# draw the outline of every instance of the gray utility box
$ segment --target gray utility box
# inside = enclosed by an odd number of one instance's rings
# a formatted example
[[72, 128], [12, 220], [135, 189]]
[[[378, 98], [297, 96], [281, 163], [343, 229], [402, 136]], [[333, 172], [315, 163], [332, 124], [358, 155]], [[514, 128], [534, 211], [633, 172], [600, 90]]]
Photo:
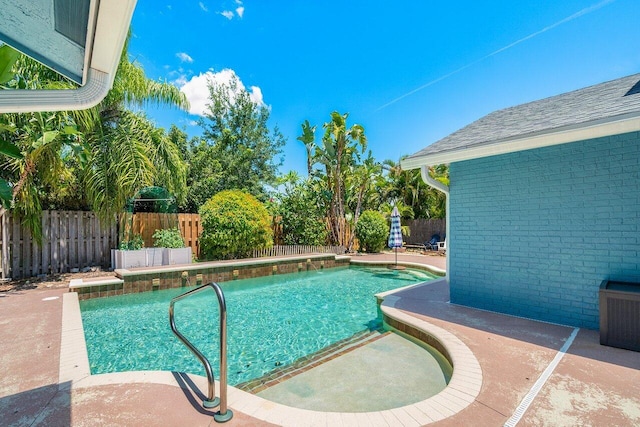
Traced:
[[640, 283], [632, 283], [612, 281], [603, 281], [600, 287], [599, 294], [600, 326], [600, 344], [615, 347], [636, 351], [640, 351]]

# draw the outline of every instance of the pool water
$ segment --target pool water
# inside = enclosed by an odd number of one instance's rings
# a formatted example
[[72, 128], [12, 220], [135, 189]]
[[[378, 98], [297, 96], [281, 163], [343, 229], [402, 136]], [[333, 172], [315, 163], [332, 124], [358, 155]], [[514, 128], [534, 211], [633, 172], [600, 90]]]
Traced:
[[[220, 283], [227, 301], [228, 357], [228, 381], [233, 385], [255, 378], [368, 328], [374, 328], [379, 325], [374, 294], [412, 284], [432, 280], [437, 276], [418, 270], [391, 270], [383, 268], [349, 267], [272, 276]], [[169, 301], [192, 287], [181, 288], [81, 301], [80, 305], [92, 374], [137, 370], [160, 370], [181, 371], [204, 375], [204, 369], [200, 363], [171, 331], [168, 318]], [[206, 355], [218, 377], [218, 359], [219, 313], [217, 299], [213, 291], [200, 293], [175, 303], [175, 315], [177, 328]]]

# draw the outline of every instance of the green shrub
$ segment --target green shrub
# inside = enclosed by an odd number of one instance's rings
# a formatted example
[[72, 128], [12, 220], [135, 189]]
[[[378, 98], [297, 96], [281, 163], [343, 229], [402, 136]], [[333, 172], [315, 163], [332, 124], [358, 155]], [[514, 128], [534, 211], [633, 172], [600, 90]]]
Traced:
[[199, 240], [202, 257], [206, 259], [230, 259], [248, 257], [254, 249], [260, 249], [272, 246], [273, 242], [273, 232], [271, 226], [271, 218], [265, 206], [250, 194], [237, 190], [227, 190], [219, 193], [210, 198], [200, 209], [200, 213], [202, 225], [202, 233]]
[[384, 216], [380, 212], [368, 210], [363, 212], [358, 221], [355, 232], [356, 237], [359, 241], [361, 249], [365, 252], [380, 252], [385, 246], [389, 231], [389, 226]]
[[119, 249], [122, 250], [138, 250], [143, 248], [144, 246], [144, 241], [141, 235], [135, 235], [129, 240], [123, 240], [119, 245]]
[[170, 229], [156, 229], [153, 235], [154, 243], [154, 247], [167, 248], [181, 248], [185, 247], [184, 241], [182, 237], [181, 233], [178, 228], [174, 228]]
[[299, 182], [294, 182], [285, 187], [285, 192], [279, 195], [278, 212], [281, 217], [282, 229], [284, 244], [289, 245], [315, 245], [320, 246], [326, 244], [328, 239], [328, 232], [327, 225], [325, 221], [325, 210], [319, 201], [320, 196], [314, 189], [310, 180]]

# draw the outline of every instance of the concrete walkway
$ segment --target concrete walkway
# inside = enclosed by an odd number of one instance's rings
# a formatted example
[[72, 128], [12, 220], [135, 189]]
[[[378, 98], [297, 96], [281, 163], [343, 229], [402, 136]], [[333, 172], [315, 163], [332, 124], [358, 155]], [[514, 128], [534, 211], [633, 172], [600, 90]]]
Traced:
[[[521, 319], [448, 304], [448, 286], [443, 280], [399, 292], [393, 300], [394, 308], [409, 316], [439, 327], [454, 335], [471, 349], [480, 364], [483, 379], [479, 396], [461, 412], [433, 424], [440, 426], [499, 426], [503, 425], [540, 426], [608, 425], [623, 426], [640, 425], [640, 353], [600, 346], [597, 331], [580, 330], [564, 355], [558, 352], [574, 333], [573, 328]], [[189, 385], [192, 380], [204, 391], [202, 378], [168, 373], [126, 373], [87, 377], [78, 382], [61, 380], [61, 367], [62, 303], [63, 288], [6, 293], [0, 294], [0, 421], [6, 426], [139, 426], [201, 426], [216, 425], [209, 412], [199, 407], [199, 398]], [[274, 425], [261, 420], [270, 407], [266, 404], [254, 406], [247, 403], [242, 394], [231, 391], [228, 402], [235, 415], [227, 426], [251, 426]], [[398, 254], [399, 260], [444, 267], [445, 257]], [[374, 422], [379, 425], [419, 425], [417, 415], [414, 419], [380, 418]], [[331, 425], [354, 425], [351, 415], [334, 413], [329, 417]], [[313, 425], [314, 419], [293, 417], [274, 424]], [[377, 261], [393, 259], [393, 253], [358, 257], [358, 259]], [[539, 389], [539, 394], [530, 394], [532, 389]], [[522, 419], [512, 417], [522, 413]]]

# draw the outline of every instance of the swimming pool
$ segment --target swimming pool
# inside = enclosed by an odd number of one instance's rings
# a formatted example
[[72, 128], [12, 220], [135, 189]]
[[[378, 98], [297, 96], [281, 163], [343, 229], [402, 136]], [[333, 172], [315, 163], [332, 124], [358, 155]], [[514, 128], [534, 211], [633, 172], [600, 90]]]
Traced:
[[[425, 271], [408, 269], [401, 271], [369, 267], [349, 267], [272, 276], [221, 283], [227, 301], [228, 317], [228, 367], [229, 383], [233, 385], [258, 377], [365, 329], [377, 327], [377, 309], [374, 294], [412, 284], [431, 280], [438, 277]], [[90, 365], [92, 374], [136, 370], [161, 370], [182, 371], [203, 375], [204, 371], [200, 363], [171, 332], [168, 320], [168, 307], [170, 299], [192, 288], [180, 288], [88, 300], [80, 303]], [[176, 303], [176, 325], [210, 360], [213, 367], [217, 366], [218, 309], [216, 300], [207, 292]]]

